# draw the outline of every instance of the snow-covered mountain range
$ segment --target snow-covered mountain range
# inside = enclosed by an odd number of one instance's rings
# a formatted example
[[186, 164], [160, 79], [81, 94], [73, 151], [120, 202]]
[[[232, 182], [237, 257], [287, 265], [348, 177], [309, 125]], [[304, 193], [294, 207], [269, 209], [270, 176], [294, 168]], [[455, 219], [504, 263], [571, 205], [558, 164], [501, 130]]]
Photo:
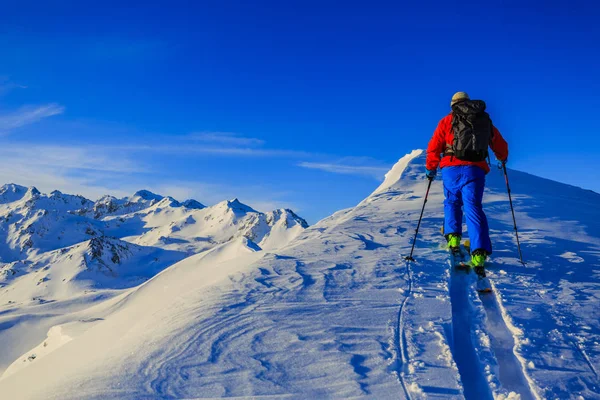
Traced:
[[0, 300], [0, 397], [29, 399], [254, 398], [318, 399], [325, 398], [421, 399], [429, 398], [506, 399], [600, 399], [600, 194], [509, 170], [526, 265], [519, 265], [504, 179], [496, 169], [488, 175], [485, 203], [495, 249], [489, 267], [494, 294], [479, 295], [473, 288], [473, 275], [450, 270], [440, 230], [443, 218], [441, 181], [434, 182], [416, 246], [415, 263], [405, 263], [425, 194], [424, 155], [419, 149], [402, 158], [386, 176], [384, 183], [356, 207], [339, 212], [311, 227], [289, 209], [262, 214], [234, 200], [207, 207], [195, 201], [181, 203], [143, 191], [127, 199], [104, 198], [96, 202], [55, 192], [47, 196], [35, 190], [7, 184], [0, 192], [1, 277]]
[[0, 303], [19, 305], [68, 299], [80, 293], [112, 288], [123, 288], [137, 285], [155, 275], [168, 266], [187, 257], [243, 237], [256, 250], [269, 249], [285, 245], [309, 225], [291, 210], [282, 209], [267, 213], [258, 212], [235, 199], [206, 207], [194, 199], [180, 203], [171, 197], [165, 197], [143, 190], [123, 199], [105, 196], [95, 202], [84, 198], [55, 191], [48, 195], [40, 193], [35, 187], [28, 188], [13, 184], [0, 187]]

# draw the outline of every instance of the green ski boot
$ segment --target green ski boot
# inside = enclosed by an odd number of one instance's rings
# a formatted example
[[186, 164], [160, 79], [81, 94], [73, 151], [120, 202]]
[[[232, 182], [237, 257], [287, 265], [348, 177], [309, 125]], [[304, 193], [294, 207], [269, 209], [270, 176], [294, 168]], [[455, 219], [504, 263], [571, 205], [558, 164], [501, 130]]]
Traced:
[[483, 270], [487, 256], [488, 255], [484, 252], [486, 251], [477, 250], [472, 253], [471, 258], [471, 263], [474, 269], [479, 269]]
[[448, 236], [447, 234], [448, 247], [450, 250], [454, 252], [459, 251], [460, 248], [461, 236], [456, 234], [449, 234]]

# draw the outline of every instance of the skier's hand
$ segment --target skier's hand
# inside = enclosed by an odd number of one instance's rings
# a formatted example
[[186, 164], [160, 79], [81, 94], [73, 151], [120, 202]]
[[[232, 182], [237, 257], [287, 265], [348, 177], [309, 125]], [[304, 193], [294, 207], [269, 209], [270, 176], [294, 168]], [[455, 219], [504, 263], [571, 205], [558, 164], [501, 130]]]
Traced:
[[499, 161], [503, 164], [501, 165], [506, 165], [508, 161], [508, 158], [507, 158], [503, 160], [501, 160]]
[[430, 180], [436, 179], [435, 178], [437, 174], [437, 169], [433, 169], [435, 170], [426, 170], [426, 177]]

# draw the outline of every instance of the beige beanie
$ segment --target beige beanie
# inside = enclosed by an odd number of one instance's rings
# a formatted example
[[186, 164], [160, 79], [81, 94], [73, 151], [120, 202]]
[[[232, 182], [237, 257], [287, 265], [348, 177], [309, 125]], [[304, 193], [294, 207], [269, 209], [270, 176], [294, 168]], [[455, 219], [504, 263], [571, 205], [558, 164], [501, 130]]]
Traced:
[[466, 92], [458, 92], [454, 94], [451, 101], [451, 106], [452, 106], [461, 101], [468, 100], [470, 100], [470, 98]]

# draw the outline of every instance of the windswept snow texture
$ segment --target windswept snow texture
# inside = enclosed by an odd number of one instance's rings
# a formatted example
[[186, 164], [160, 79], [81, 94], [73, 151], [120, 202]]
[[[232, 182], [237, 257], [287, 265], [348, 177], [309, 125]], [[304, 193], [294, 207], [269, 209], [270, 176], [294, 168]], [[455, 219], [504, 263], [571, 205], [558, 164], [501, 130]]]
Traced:
[[[450, 258], [442, 243], [442, 183], [434, 181], [415, 252], [416, 263], [408, 263], [401, 258], [409, 253], [426, 186], [424, 156], [418, 149], [400, 160], [375, 192], [353, 209], [343, 210], [307, 229], [301, 218], [286, 210], [261, 215], [233, 200], [209, 208], [172, 205], [174, 200], [141, 193], [127, 203], [106, 199], [104, 207], [90, 206], [76, 215], [95, 218], [90, 229], [121, 230], [127, 241], [138, 245], [123, 253], [134, 259], [147, 246], [187, 256], [138, 286], [127, 289], [107, 288], [51, 303], [5, 305], [0, 310], [0, 340], [4, 349], [15, 345], [27, 326], [39, 333], [19, 354], [1, 355], [6, 370], [0, 381], [0, 394], [4, 398], [47, 399], [234, 398], [327, 398], [420, 399], [424, 398], [511, 399], [600, 399], [600, 319], [598, 303], [600, 295], [600, 195], [509, 169], [526, 266], [519, 264], [504, 178], [496, 169], [489, 174], [485, 205], [490, 222], [494, 247], [489, 273], [495, 293], [478, 295], [474, 288], [474, 275], [452, 270]], [[32, 195], [9, 187], [1, 195], [18, 202]], [[87, 251], [84, 244], [66, 250], [75, 255]], [[151, 202], [140, 210], [137, 202]]]

